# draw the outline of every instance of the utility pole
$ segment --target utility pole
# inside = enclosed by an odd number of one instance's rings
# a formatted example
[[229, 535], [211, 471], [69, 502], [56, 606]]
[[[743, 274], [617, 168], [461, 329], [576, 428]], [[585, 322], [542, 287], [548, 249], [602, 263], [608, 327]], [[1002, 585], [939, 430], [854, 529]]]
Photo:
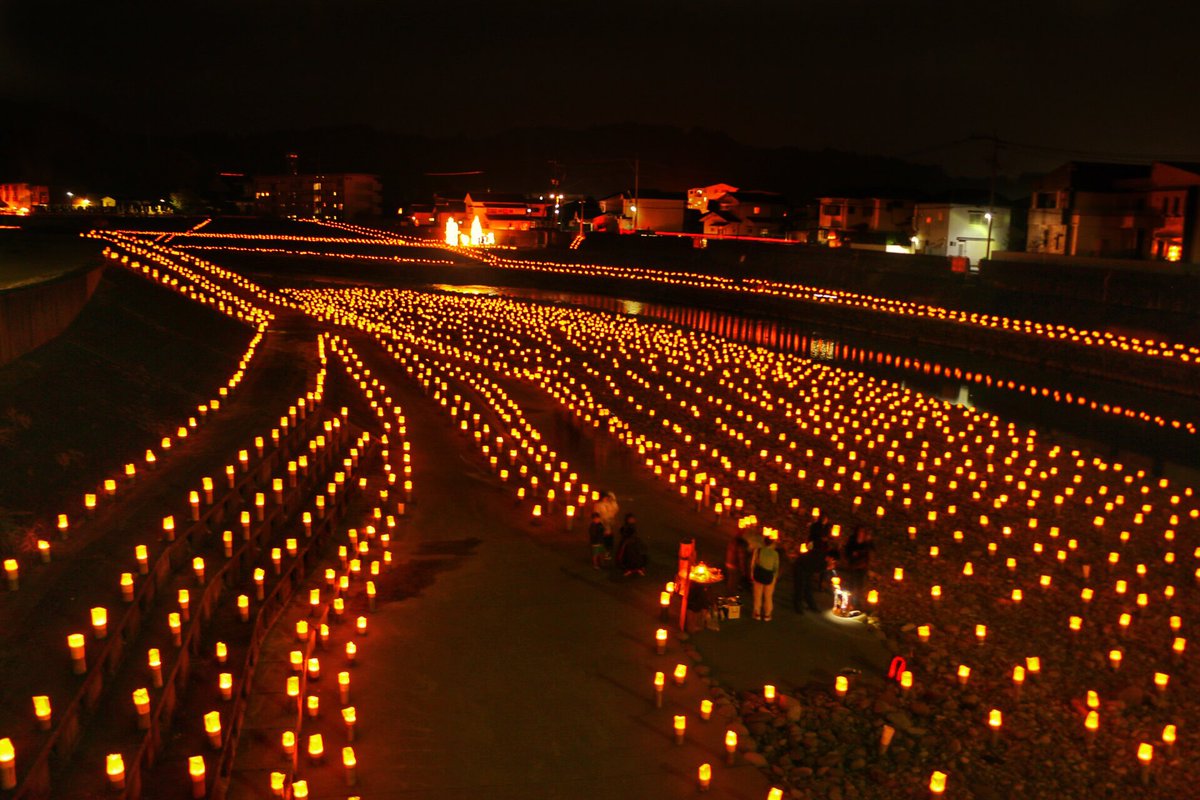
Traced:
[[638, 223], [638, 219], [640, 212], [639, 184], [640, 176], [640, 161], [639, 157], [635, 155], [635, 171], [634, 194], [634, 200], [633, 209], [634, 213], [633, 220], [633, 230], [635, 234], [639, 227]]
[[998, 149], [999, 141], [994, 131], [991, 137], [992, 149], [990, 164], [989, 196], [987, 217], [988, 228], [985, 255], [985, 260], [990, 260], [992, 241], [992, 230], [994, 217], [995, 189], [998, 165]]

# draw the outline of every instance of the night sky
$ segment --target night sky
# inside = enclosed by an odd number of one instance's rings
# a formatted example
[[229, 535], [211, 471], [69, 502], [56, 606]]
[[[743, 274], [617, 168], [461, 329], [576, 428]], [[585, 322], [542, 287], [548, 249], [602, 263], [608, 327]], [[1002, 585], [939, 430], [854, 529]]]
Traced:
[[851, 0], [756, 2], [645, 0], [630, 3], [329, 1], [173, 3], [91, 3], [5, 0], [0, 6], [0, 91], [4, 97], [91, 116], [105, 125], [135, 131], [260, 131], [350, 123], [434, 136], [493, 132], [525, 125], [585, 126], [632, 121], [720, 130], [752, 145], [825, 147], [905, 157], [977, 173], [985, 170], [986, 145], [961, 143], [972, 134], [991, 134], [1046, 149], [1009, 148], [1005, 171], [1084, 156], [1200, 158], [1200, 105], [1195, 100], [1200, 64], [1200, 13], [1194, 4], [1079, 0], [1008, 3]]

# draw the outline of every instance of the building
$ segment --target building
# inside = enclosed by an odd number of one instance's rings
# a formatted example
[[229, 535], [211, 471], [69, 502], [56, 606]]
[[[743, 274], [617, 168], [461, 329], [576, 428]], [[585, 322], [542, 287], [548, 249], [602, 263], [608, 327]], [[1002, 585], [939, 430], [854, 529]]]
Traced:
[[47, 186], [34, 185], [26, 183], [9, 183], [0, 185], [0, 203], [7, 207], [8, 213], [26, 214], [49, 205], [49, 190]]
[[550, 227], [554, 224], [551, 212], [553, 201], [528, 199], [524, 195], [486, 192], [467, 194], [463, 201], [465, 210], [464, 216], [468, 226], [477, 215], [484, 230], [492, 232], [505, 231], [529, 231]]
[[1149, 165], [1069, 162], [1036, 181], [1028, 213], [1026, 252], [1084, 258], [1119, 258], [1200, 263], [1200, 164], [1157, 162]]
[[628, 232], [639, 230], [670, 232], [682, 232], [684, 228], [685, 212], [688, 206], [687, 197], [683, 192], [669, 192], [650, 189], [642, 189], [636, 192], [624, 191], [599, 199], [602, 217], [612, 217], [621, 231]]
[[1144, 187], [1139, 187], [1132, 181], [1126, 183], [1136, 190], [1140, 188], [1145, 191], [1145, 214], [1140, 217], [1148, 223], [1147, 233], [1143, 235], [1143, 244], [1139, 254], [1143, 259], [1200, 263], [1200, 218], [1200, 164], [1157, 162], [1151, 166], [1150, 177]]
[[912, 252], [920, 254], [966, 258], [969, 264], [977, 264], [994, 253], [1008, 248], [1011, 223], [1011, 209], [1004, 205], [972, 204], [949, 202], [917, 203], [913, 209]]
[[1088, 162], [1068, 162], [1035, 182], [1028, 217], [1026, 248], [1028, 252], [1061, 255], [1118, 258], [1138, 258], [1148, 245], [1146, 238], [1153, 221], [1148, 214], [1146, 190], [1133, 190], [1134, 186], [1148, 184], [1151, 174], [1150, 166]]
[[861, 198], [823, 197], [818, 199], [817, 243], [835, 247], [853, 243], [886, 245], [893, 244], [906, 244], [912, 229], [914, 204], [911, 200], [871, 197]]
[[703, 215], [709, 211], [709, 202], [720, 198], [727, 194], [738, 191], [738, 187], [722, 183], [689, 189], [687, 193], [687, 207]]
[[331, 173], [327, 174], [298, 174], [259, 176], [253, 177], [253, 196], [256, 213], [262, 216], [346, 220], [380, 217], [381, 213], [381, 185], [378, 176], [358, 173]]
[[[784, 236], [789, 209], [786, 199], [780, 193], [736, 189], [715, 195], [705, 194], [707, 211], [700, 218], [704, 236], [716, 238], [737, 237], [757, 237], [776, 238]], [[717, 187], [704, 187], [705, 192]]]

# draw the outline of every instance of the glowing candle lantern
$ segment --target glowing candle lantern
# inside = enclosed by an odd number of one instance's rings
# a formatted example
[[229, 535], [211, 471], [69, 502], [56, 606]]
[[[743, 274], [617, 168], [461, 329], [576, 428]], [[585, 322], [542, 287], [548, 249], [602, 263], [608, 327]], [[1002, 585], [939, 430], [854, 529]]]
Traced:
[[942, 593], [942, 587], [939, 585], [935, 585], [931, 587], [931, 596], [934, 601], [940, 600]]
[[900, 582], [903, 581], [904, 575], [904, 571], [902, 567], [894, 567], [893, 577], [894, 581]]
[[360, 616], [356, 618], [355, 631], [357, 635], [364, 636], [367, 634], [367, 628], [368, 622], [366, 616]]
[[1153, 745], [1143, 742], [1138, 745], [1137, 756], [1140, 766], [1142, 785], [1148, 784], [1150, 777], [1150, 768], [1153, 760], [1154, 752]]
[[172, 635], [173, 644], [177, 647], [182, 647], [182, 624], [180, 616], [178, 612], [172, 612], [168, 614], [168, 626]]
[[725, 736], [725, 747], [727, 755], [727, 763], [731, 765], [733, 764], [738, 746], [738, 736], [735, 730], [727, 730]]
[[192, 783], [192, 795], [195, 800], [200, 800], [206, 796], [206, 770], [204, 760], [202, 756], [192, 756], [188, 758], [189, 773]]
[[998, 736], [1003, 723], [1002, 711], [994, 708], [989, 711], [988, 721], [988, 725], [991, 732], [992, 739], [994, 744], [998, 740]]
[[1154, 682], [1157, 689], [1160, 693], [1165, 693], [1169, 682], [1169, 677], [1166, 673], [1156, 672], [1154, 675]]
[[68, 636], [68, 644], [72, 662], [74, 674], [79, 675], [85, 674], [87, 670], [86, 661], [85, 640], [82, 634], [75, 633]]
[[312, 764], [318, 764], [322, 761], [324, 754], [323, 736], [319, 733], [314, 733], [309, 736], [308, 741], [307, 751], [309, 759]]
[[655, 695], [655, 706], [661, 709], [665, 680], [665, 676], [663, 672], [659, 671], [655, 673], [654, 681]]
[[291, 757], [295, 753], [296, 743], [296, 734], [290, 730], [285, 730], [281, 736], [281, 746], [287, 756]]
[[675, 715], [673, 724], [675, 739], [675, 743], [678, 745], [682, 745], [684, 741], [686, 726], [686, 715]]
[[149, 670], [151, 674], [152, 684], [155, 688], [161, 688], [163, 683], [161, 667], [162, 665], [160, 651], [156, 648], [149, 648], [147, 655], [147, 662]]
[[96, 639], [101, 640], [105, 639], [107, 635], [107, 610], [102, 607], [93, 607], [90, 612], [94, 634]]
[[655, 637], [656, 641], [656, 650], [657, 654], [661, 655], [665, 653], [667, 641], [667, 630], [664, 628], [657, 629]]
[[206, 734], [213, 749], [220, 749], [221, 745], [221, 724], [219, 712], [214, 711], [204, 714], [203, 720]]
[[906, 693], [911, 690], [913, 683], [913, 677], [912, 672], [908, 670], [901, 671], [900, 680], [900, 688]]
[[190, 592], [186, 589], [180, 589], [178, 592], [178, 601], [182, 620], [187, 621], [190, 619]]
[[848, 691], [848, 681], [847, 677], [843, 675], [839, 675], [836, 679], [835, 684], [835, 690], [839, 698], [840, 699], [844, 699]]
[[1070, 616], [1068, 625], [1069, 629], [1073, 633], [1077, 633], [1081, 630], [1082, 622], [1082, 618], [1078, 616]]
[[255, 585], [256, 595], [256, 599], [263, 600], [264, 596], [265, 571], [261, 568], [256, 568], [253, 574], [253, 578]]
[[106, 762], [105, 769], [109, 788], [115, 791], [123, 790], [125, 786], [125, 767], [122, 755], [119, 753], [106, 754]]
[[929, 783], [929, 788], [931, 797], [943, 797], [946, 788], [947, 778], [946, 773], [939, 771], [934, 771], [931, 776]]
[[49, 697], [44, 695], [32, 697], [35, 717], [38, 721], [39, 730], [49, 730], [51, 722], [51, 705]]
[[702, 720], [707, 721], [711, 718], [711, 716], [713, 705], [712, 701], [708, 699], [703, 699], [700, 704], [700, 714]]
[[987, 633], [987, 626], [984, 624], [976, 624], [975, 631], [976, 641], [980, 644], [985, 644]]
[[173, 516], [165, 516], [162, 522], [163, 537], [167, 542], [171, 542], [175, 541], [175, 524]]
[[0, 739], [0, 789], [9, 790], [16, 788], [15, 751], [11, 739], [7, 737]]
[[776, 700], [776, 686], [769, 684], [764, 685], [763, 696], [767, 704], [774, 704]]
[[203, 557], [195, 557], [193, 560], [193, 570], [197, 580], [201, 585], [205, 582], [205, 563]]
[[85, 511], [90, 515], [95, 511], [97, 504], [97, 496], [93, 493], [86, 493], [84, 500]]
[[144, 545], [137, 545], [135, 548], [135, 559], [137, 560], [139, 575], [148, 575], [148, 548]]
[[1114, 649], [1110, 651], [1109, 656], [1110, 665], [1113, 670], [1119, 670], [1123, 656], [1122, 652], [1118, 649]]
[[929, 641], [931, 634], [931, 626], [927, 625], [920, 625], [917, 629], [918, 637], [922, 643], [926, 643]]
[[1026, 658], [1026, 669], [1029, 676], [1036, 676], [1040, 674], [1040, 657], [1036, 656], [1031, 656]]
[[969, 666], [960, 664], [957, 670], [957, 679], [960, 685], [964, 686], [967, 684], [971, 671]]
[[1098, 693], [1093, 690], [1088, 690], [1086, 697], [1086, 704], [1089, 709], [1098, 709], [1100, 704]]
[[50, 563], [51, 559], [51, 545], [48, 540], [40, 539], [37, 542], [37, 548], [41, 562], [44, 564]]
[[306, 707], [308, 718], [316, 719], [319, 715], [319, 698], [316, 694], [307, 696], [305, 705]]
[[281, 798], [285, 796], [286, 783], [286, 775], [282, 772], [274, 771], [270, 773], [269, 782], [271, 790], [273, 796]]
[[356, 714], [356, 709], [352, 706], [347, 706], [342, 709], [342, 716], [346, 731], [348, 741], [353, 742], [355, 738]]
[[687, 666], [681, 663], [676, 665], [673, 674], [673, 678], [676, 685], [681, 686], [684, 684], [687, 674]]
[[231, 673], [223, 672], [219, 674], [218, 685], [222, 699], [227, 701], [232, 698], [233, 679]]
[[69, 518], [67, 514], [59, 514], [57, 518], [57, 529], [62, 539], [67, 539], [69, 534]]
[[712, 770], [710, 763], [705, 763], [700, 765], [698, 772], [698, 783], [701, 791], [708, 791], [711, 784]]
[[1177, 736], [1177, 732], [1176, 725], [1172, 724], [1168, 724], [1164, 726], [1161, 736], [1162, 741], [1169, 751], [1174, 746]]
[[1011, 594], [1011, 598], [1012, 602], [1016, 603], [1020, 603], [1023, 599], [1023, 595], [1022, 590], [1018, 588], [1014, 588]]
[[16, 591], [19, 587], [19, 565], [16, 559], [10, 558], [5, 559], [3, 563], [7, 581], [7, 586], [9, 591]]
[[352, 664], [356, 661], [357, 647], [354, 642], [347, 642], [345, 648], [345, 653], [348, 663]]

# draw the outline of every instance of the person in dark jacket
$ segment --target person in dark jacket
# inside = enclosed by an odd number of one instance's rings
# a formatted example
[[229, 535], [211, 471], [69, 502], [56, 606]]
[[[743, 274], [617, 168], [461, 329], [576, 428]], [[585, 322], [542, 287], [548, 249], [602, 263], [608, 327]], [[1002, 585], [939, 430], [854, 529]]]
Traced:
[[815, 599], [814, 590], [818, 585], [827, 565], [830, 554], [830, 544], [822, 529], [816, 527], [815, 522], [810, 531], [810, 540], [807, 544], [807, 549], [796, 558], [794, 565], [793, 605], [796, 613], [803, 613], [806, 606], [811, 611], [820, 611]]
[[622, 569], [626, 576], [636, 574], [645, 575], [646, 555], [645, 548], [637, 530], [635, 516], [631, 513], [626, 515], [624, 523], [619, 530], [620, 541], [617, 547], [616, 560], [618, 567]]
[[839, 570], [845, 583], [845, 587], [851, 594], [851, 602], [855, 605], [861, 604], [872, 552], [875, 546], [870, 531], [864, 526], [859, 526], [843, 548], [841, 564]]
[[591, 549], [592, 564], [594, 569], [600, 569], [605, 556], [605, 547], [604, 543], [605, 531], [605, 527], [602, 521], [599, 513], [593, 513], [591, 523], [588, 530], [589, 541]]

